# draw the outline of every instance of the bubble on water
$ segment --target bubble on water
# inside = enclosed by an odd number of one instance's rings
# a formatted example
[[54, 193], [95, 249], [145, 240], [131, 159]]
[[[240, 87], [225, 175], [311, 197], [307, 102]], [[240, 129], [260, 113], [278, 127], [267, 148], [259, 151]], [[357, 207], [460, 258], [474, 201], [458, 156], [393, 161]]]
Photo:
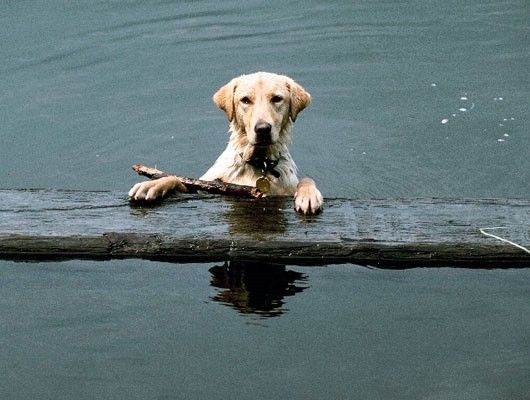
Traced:
[[467, 96], [464, 96], [460, 97], [460, 101], [461, 100], [465, 101], [469, 99], [468, 98]]
[[503, 118], [503, 121], [508, 121], [508, 119], [507, 118]]
[[502, 136], [507, 137], [511, 136], [510, 135], [506, 133]]
[[505, 142], [505, 140], [503, 139], [497, 139], [498, 142]]
[[438, 85], [435, 83], [431, 83], [430, 85], [431, 87], [435, 87]]
[[460, 110], [458, 111], [464, 112], [468, 111], [466, 110], [468, 109], [463, 107], [458, 109]]
[[449, 120], [446, 118], [445, 118], [441, 120], [441, 124], [445, 124], [448, 123]]
[[503, 101], [503, 97], [498, 97], [499, 102], [500, 101]]
[[502, 127], [505, 125], [501, 123], [500, 124], [499, 122], [499, 126]]
[[455, 116], [458, 114], [454, 113], [452, 115], [453, 117], [457, 117]]
[[366, 152], [363, 151], [362, 154], [365, 155], [366, 155]]
[[516, 119], [513, 117], [511, 117], [510, 120], [513, 121]]

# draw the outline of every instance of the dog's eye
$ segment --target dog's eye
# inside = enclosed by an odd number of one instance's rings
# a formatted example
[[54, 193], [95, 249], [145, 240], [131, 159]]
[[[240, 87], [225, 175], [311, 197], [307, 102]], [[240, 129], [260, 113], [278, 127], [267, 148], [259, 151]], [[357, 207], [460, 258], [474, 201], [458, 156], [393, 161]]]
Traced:
[[240, 101], [244, 104], [249, 105], [247, 104], [251, 104], [251, 100], [247, 97], [246, 96], [242, 98], [241, 99]]
[[283, 97], [276, 95], [272, 97], [271, 100], [272, 103], [280, 103], [283, 99]]

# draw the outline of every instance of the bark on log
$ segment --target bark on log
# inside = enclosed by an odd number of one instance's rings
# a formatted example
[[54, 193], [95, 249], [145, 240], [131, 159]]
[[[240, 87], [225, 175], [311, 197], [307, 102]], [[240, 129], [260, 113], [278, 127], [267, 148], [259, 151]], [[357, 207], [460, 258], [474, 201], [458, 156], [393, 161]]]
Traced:
[[157, 179], [169, 176], [174, 176], [185, 186], [189, 193], [195, 193], [201, 191], [213, 194], [218, 194], [246, 198], [260, 198], [264, 195], [260, 190], [255, 187], [227, 183], [220, 181], [209, 181], [199, 180], [167, 173], [155, 168], [145, 166], [141, 164], [136, 164], [131, 168], [140, 175], [148, 177], [150, 179]]
[[530, 254], [511, 244], [483, 234], [481, 228], [504, 227], [487, 231], [526, 248], [530, 247], [530, 199], [392, 199], [368, 200], [326, 199], [326, 213], [305, 218], [292, 210], [290, 198], [244, 199], [240, 198], [181, 194], [172, 197], [158, 207], [130, 205], [123, 192], [93, 192], [38, 190], [0, 190], [0, 259], [28, 260], [137, 258], [178, 262], [200, 262], [240, 260], [310, 265], [323, 265], [335, 263], [353, 263], [389, 268], [456, 266], [479, 268], [499, 268], [530, 267]]

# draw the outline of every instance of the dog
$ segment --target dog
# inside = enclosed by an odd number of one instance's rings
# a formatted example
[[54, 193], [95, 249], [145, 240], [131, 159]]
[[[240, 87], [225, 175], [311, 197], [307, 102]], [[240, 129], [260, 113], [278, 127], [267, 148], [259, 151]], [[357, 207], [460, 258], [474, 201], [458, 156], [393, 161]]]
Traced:
[[[287, 76], [264, 72], [259, 72], [236, 77], [218, 90], [213, 97], [214, 103], [225, 112], [230, 125], [228, 145], [213, 165], [200, 179], [208, 181], [219, 180], [229, 183], [258, 187], [267, 196], [294, 196], [294, 209], [301, 214], [317, 214], [323, 209], [323, 198], [314, 181], [309, 178], [298, 179], [296, 166], [288, 149], [292, 139], [292, 126], [300, 112], [310, 104], [311, 96], [303, 87]], [[151, 201], [161, 198], [174, 191], [187, 191], [176, 177], [170, 176], [154, 180], [142, 182], [133, 186], [128, 194], [132, 201]]]

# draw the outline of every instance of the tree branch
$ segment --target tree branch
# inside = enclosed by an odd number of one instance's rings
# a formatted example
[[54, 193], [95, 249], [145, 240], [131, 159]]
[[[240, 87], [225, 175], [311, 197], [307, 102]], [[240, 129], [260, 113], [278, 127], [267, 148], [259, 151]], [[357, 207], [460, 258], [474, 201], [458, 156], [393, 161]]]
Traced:
[[188, 192], [195, 193], [199, 191], [203, 191], [208, 193], [225, 195], [237, 197], [250, 198], [260, 198], [264, 195], [260, 190], [255, 187], [227, 183], [220, 181], [207, 181], [194, 179], [186, 177], [178, 176], [164, 172], [155, 168], [145, 166], [141, 164], [135, 164], [132, 168], [137, 173], [150, 179], [157, 179], [169, 176], [175, 176], [186, 188]]

